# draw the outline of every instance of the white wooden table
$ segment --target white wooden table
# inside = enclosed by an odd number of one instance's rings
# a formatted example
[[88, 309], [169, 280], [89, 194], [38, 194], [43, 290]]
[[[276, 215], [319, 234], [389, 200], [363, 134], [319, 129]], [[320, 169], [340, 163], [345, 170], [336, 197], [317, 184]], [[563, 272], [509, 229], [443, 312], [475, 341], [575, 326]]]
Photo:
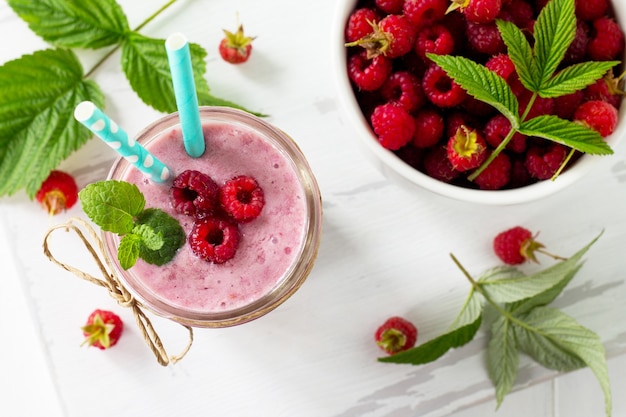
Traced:
[[[375, 328], [390, 315], [403, 315], [417, 323], [422, 342], [441, 333], [455, 316], [468, 289], [467, 282], [448, 257], [452, 251], [471, 273], [478, 274], [499, 263], [489, 248], [496, 232], [518, 224], [540, 232], [542, 240], [556, 254], [572, 254], [604, 229], [604, 234], [589, 252], [585, 266], [555, 304], [599, 334], [607, 349], [614, 394], [614, 416], [626, 416], [626, 404], [623, 398], [626, 343], [626, 259], [624, 252], [626, 241], [626, 151], [623, 146], [579, 184], [541, 202], [509, 207], [482, 207], [400, 188], [375, 170], [356, 145], [354, 131], [342, 117], [329, 64], [330, 31], [336, 0], [292, 3], [286, 0], [180, 1], [141, 32], [160, 39], [180, 30], [209, 51], [207, 80], [214, 94], [270, 115], [267, 119], [293, 136], [309, 159], [323, 193], [325, 215], [322, 245], [315, 268], [304, 286], [275, 312], [241, 327], [198, 331], [192, 349], [181, 363], [165, 368], [158, 365], [133, 324], [132, 316], [101, 290], [50, 264], [40, 248], [47, 227], [82, 214], [79, 206], [52, 219], [22, 193], [0, 200], [0, 255], [3, 287], [0, 303], [0, 416], [78, 416], [189, 415], [336, 417], [447, 416], [601, 416], [604, 402], [592, 374], [586, 369], [561, 377], [522, 358], [518, 384], [497, 413], [484, 362], [484, 331], [471, 344], [450, 353], [433, 364], [417, 367], [377, 363], [380, 352], [372, 340]], [[106, 112], [132, 134], [161, 115], [138, 100], [120, 70], [118, 53], [92, 76], [106, 94]], [[116, 348], [106, 352], [81, 347], [80, 326], [91, 310], [98, 307], [116, 310], [129, 325]], [[1, 0], [0, 7], [1, 63], [47, 46]], [[107, 146], [94, 139], [59, 167], [75, 175], [80, 186], [104, 178], [115, 156]], [[216, 49], [224, 28], [235, 29], [237, 12], [248, 33], [257, 36], [251, 61], [241, 67], [230, 66], [219, 59]], [[173, 354], [185, 344], [185, 330], [170, 322], [154, 317], [154, 325]], [[137, 2], [119, 1], [134, 27], [165, 1]], [[55, 240], [66, 261], [84, 262], [76, 240], [62, 235]], [[86, 69], [99, 59], [103, 52], [85, 51], [80, 56]]]

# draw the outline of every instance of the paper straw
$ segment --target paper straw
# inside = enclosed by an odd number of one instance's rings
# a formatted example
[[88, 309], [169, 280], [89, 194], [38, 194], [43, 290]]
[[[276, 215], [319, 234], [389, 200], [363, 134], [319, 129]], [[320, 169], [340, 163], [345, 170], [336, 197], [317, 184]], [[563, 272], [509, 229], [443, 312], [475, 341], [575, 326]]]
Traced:
[[84, 101], [75, 107], [74, 115], [75, 119], [85, 126], [150, 179], [156, 182], [165, 182], [172, 177], [172, 171], [158, 159], [135, 140], [127, 135], [128, 134], [106, 115], [93, 103], [89, 101]]
[[197, 96], [195, 86], [188, 41], [184, 35], [180, 33], [176, 33], [169, 36], [165, 42], [172, 78], [174, 91], [181, 124], [184, 144], [185, 149], [188, 155], [195, 158], [199, 157], [205, 152], [205, 145], [200, 118]]

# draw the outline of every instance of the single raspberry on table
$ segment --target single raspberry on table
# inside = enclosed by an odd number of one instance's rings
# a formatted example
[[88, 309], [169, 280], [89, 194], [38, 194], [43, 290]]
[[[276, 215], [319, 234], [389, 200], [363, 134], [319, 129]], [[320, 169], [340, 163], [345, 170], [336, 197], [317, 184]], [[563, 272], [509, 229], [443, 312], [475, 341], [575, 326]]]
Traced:
[[345, 31], [345, 38], [346, 42], [354, 42], [372, 33], [373, 29], [372, 23], [377, 22], [380, 18], [378, 12], [371, 8], [363, 7], [357, 9], [351, 13], [348, 19]]
[[438, 55], [446, 55], [450, 54], [454, 51], [455, 43], [454, 37], [448, 29], [442, 24], [434, 24], [434, 25], [424, 27], [418, 31], [415, 46], [415, 51], [422, 59], [427, 60], [426, 54], [430, 53]]
[[386, 103], [376, 107], [373, 112], [370, 119], [373, 129], [377, 136], [380, 143], [385, 149], [396, 150], [406, 145], [413, 137], [415, 130], [415, 119], [402, 107], [392, 103]]
[[529, 146], [526, 154], [525, 165], [530, 175], [539, 180], [546, 180], [553, 177], [565, 161], [568, 153], [567, 149], [564, 146], [554, 142], [551, 142], [544, 146], [536, 145]]
[[611, 104], [607, 102], [599, 100], [586, 101], [578, 107], [573, 116], [573, 120], [582, 124], [598, 132], [603, 137], [609, 136], [616, 128], [618, 120], [618, 113], [616, 108]]
[[430, 107], [419, 110], [416, 114], [415, 119], [415, 133], [412, 140], [413, 145], [418, 148], [427, 148], [433, 146], [438, 143], [443, 136], [445, 129], [445, 124], [444, 119], [440, 111]]
[[618, 23], [613, 19], [607, 16], [602, 16], [592, 22], [592, 29], [587, 46], [587, 53], [592, 60], [599, 61], [607, 61], [617, 59], [623, 54], [625, 43], [624, 35]]
[[429, 149], [425, 155], [423, 161], [424, 172], [429, 176], [433, 178], [446, 183], [450, 183], [455, 179], [459, 177], [460, 172], [454, 169], [447, 156], [446, 148], [443, 146], [436, 146]]
[[503, 188], [509, 184], [511, 179], [511, 169], [512, 167], [510, 157], [504, 152], [500, 152], [485, 168], [474, 180], [474, 183], [482, 190], [498, 190]]
[[89, 316], [85, 324], [81, 329], [85, 338], [83, 345], [93, 346], [102, 350], [108, 349], [115, 345], [121, 337], [124, 328], [122, 319], [116, 314], [107, 310], [95, 309]]
[[390, 355], [412, 348], [417, 341], [418, 331], [415, 325], [406, 319], [398, 316], [393, 316], [385, 321], [383, 324], [378, 327], [375, 333], [375, 342], [381, 349]]
[[219, 186], [210, 176], [195, 170], [185, 170], [174, 179], [170, 192], [170, 198], [173, 208], [179, 213], [191, 216], [197, 217], [212, 213], [218, 206], [218, 198]]
[[372, 32], [364, 37], [356, 41], [347, 43], [346, 46], [350, 47], [359, 46], [365, 48], [370, 58], [379, 55], [383, 55], [389, 58], [398, 58], [408, 53], [413, 49], [416, 36], [416, 29], [404, 15], [387, 15], [378, 22], [372, 23]]
[[426, 71], [422, 80], [422, 87], [425, 94], [429, 101], [440, 108], [449, 108], [459, 105], [466, 98], [467, 94], [456, 82], [452, 80], [442, 68], [435, 64], [431, 64]]
[[41, 185], [35, 196], [35, 198], [50, 215], [56, 215], [74, 206], [78, 198], [78, 187], [72, 175], [63, 171], [57, 170], [52, 170], [46, 179]]
[[502, 8], [502, 0], [452, 0], [452, 4], [450, 8], [458, 10], [464, 15], [469, 22], [482, 24], [492, 22], [498, 17]]
[[449, 5], [449, 0], [405, 0], [403, 6], [403, 12], [410, 22], [418, 28], [425, 27], [444, 19]]
[[447, 145], [447, 155], [450, 162], [455, 170], [463, 172], [478, 167], [485, 160], [487, 153], [487, 145], [481, 133], [474, 129], [471, 129], [465, 126], [461, 126], [452, 137], [449, 138]]
[[392, 63], [390, 59], [381, 55], [368, 59], [366, 50], [352, 55], [348, 59], [348, 75], [350, 79], [359, 90], [372, 91], [379, 89], [386, 81], [392, 72]]
[[238, 248], [240, 237], [239, 229], [236, 223], [230, 220], [213, 217], [207, 217], [207, 218], [196, 220], [190, 233], [188, 239], [189, 244], [194, 254], [207, 261], [217, 264], [223, 263], [234, 257]]
[[239, 223], [244, 223], [249, 222], [255, 219], [260, 215], [265, 204], [265, 198], [263, 190], [259, 185], [255, 178], [249, 176], [241, 175], [228, 180], [219, 190], [219, 200], [226, 213]]
[[516, 265], [521, 264], [529, 260], [537, 263], [536, 253], [541, 253], [556, 259], [562, 260], [563, 258], [545, 251], [543, 244], [537, 241], [535, 236], [526, 228], [521, 226], [516, 226], [498, 233], [493, 240], [493, 248], [496, 255], [505, 263], [511, 265]]
[[231, 32], [227, 30], [223, 30], [225, 36], [221, 41], [218, 48], [221, 57], [227, 62], [233, 64], [241, 64], [249, 60], [252, 50], [252, 42], [256, 37], [245, 36], [243, 28], [243, 25], [239, 25], [235, 32]]
[[397, 104], [405, 108], [411, 114], [423, 106], [426, 100], [423, 93], [420, 81], [415, 75], [407, 71], [397, 71], [391, 74], [380, 90], [381, 95], [386, 102]]

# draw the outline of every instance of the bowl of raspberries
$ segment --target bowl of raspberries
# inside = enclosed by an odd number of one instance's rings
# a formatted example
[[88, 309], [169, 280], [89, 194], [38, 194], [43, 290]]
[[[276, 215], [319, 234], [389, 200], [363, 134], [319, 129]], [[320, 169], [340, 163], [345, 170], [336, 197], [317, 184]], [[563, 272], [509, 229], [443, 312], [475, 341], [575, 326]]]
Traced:
[[623, 93], [626, 9], [611, 0], [346, 0], [339, 4], [333, 30], [333, 54], [339, 97], [346, 117], [357, 132], [356, 138], [382, 172], [403, 182], [454, 199], [492, 205], [518, 204], [546, 197], [574, 183], [611, 154], [625, 132], [622, 101]]

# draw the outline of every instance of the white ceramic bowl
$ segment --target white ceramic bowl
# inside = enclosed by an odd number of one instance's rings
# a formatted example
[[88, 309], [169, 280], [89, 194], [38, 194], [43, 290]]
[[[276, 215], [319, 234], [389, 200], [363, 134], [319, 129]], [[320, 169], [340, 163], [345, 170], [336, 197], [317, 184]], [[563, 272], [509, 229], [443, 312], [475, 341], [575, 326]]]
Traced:
[[[520, 188], [495, 191], [471, 189], [445, 183], [430, 177], [407, 164], [392, 152], [381, 146], [360, 109], [347, 74], [346, 60], [347, 56], [344, 38], [345, 28], [348, 17], [357, 4], [357, 0], [339, 0], [335, 13], [331, 37], [332, 70], [336, 79], [337, 89], [344, 116], [354, 128], [356, 140], [373, 162], [385, 175], [411, 187], [425, 189], [437, 194], [458, 200], [489, 205], [509, 205], [534, 201], [553, 194], [575, 183], [595, 166], [606, 162], [610, 155], [604, 156], [584, 155], [580, 158], [554, 181], [542, 181]], [[605, 139], [614, 150], [617, 143], [626, 133], [626, 105], [622, 105], [619, 114], [619, 123], [614, 133]], [[626, 7], [620, 7], [616, 12], [616, 17], [622, 28], [626, 27]], [[619, 0], [613, 0], [614, 5]]]

